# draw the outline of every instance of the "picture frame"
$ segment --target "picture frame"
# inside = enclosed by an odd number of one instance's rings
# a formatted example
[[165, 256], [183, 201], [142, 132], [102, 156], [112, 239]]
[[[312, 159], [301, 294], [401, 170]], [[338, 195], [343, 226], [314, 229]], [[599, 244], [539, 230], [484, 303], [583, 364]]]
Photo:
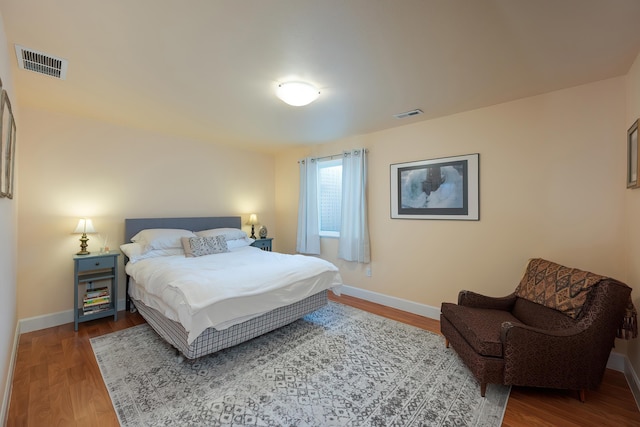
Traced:
[[0, 198], [4, 197], [12, 199], [14, 194], [14, 173], [15, 161], [16, 139], [16, 126], [10, 101], [6, 90], [2, 90], [0, 96]]
[[6, 156], [6, 147], [4, 142], [4, 138], [2, 138], [2, 122], [3, 112], [4, 106], [2, 102], [2, 82], [0, 79], [0, 198], [6, 197], [4, 189], [5, 184], [5, 180], [4, 175], [5, 167], [4, 160]]
[[640, 180], [638, 174], [638, 166], [640, 163], [640, 152], [638, 148], [638, 128], [639, 120], [635, 121], [633, 125], [628, 129], [627, 134], [627, 188], [631, 189], [640, 188]]
[[390, 164], [391, 219], [415, 219], [466, 220], [475, 221], [479, 220], [479, 153], [394, 164]]

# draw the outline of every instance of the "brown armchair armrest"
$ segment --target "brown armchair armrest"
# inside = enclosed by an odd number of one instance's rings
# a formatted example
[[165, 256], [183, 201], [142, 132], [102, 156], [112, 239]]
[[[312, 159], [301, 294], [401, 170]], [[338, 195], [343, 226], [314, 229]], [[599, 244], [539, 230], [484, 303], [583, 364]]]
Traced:
[[514, 340], [523, 340], [527, 342], [538, 341], [537, 345], [548, 344], [557, 339], [562, 339], [562, 343], [569, 343], [566, 339], [584, 332], [584, 329], [573, 327], [556, 330], [548, 330], [534, 327], [520, 323], [504, 322], [501, 328], [501, 339], [503, 343], [506, 343], [508, 339]]
[[511, 311], [517, 298], [514, 293], [504, 297], [491, 297], [479, 294], [472, 291], [463, 290], [459, 292], [458, 299], [458, 305], [480, 308], [504, 310], [507, 311]]
[[501, 337], [503, 344], [503, 356], [505, 361], [504, 380], [506, 384], [537, 386], [582, 390], [596, 387], [603, 371], [594, 375], [595, 356], [591, 352], [591, 335], [588, 330], [572, 327], [566, 329], [550, 331], [532, 327], [523, 324], [504, 322], [502, 326]]

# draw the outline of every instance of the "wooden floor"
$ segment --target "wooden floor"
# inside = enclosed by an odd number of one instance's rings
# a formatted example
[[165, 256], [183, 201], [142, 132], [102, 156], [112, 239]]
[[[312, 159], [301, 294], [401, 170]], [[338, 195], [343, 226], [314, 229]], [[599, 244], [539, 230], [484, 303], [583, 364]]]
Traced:
[[[77, 333], [70, 324], [24, 334], [20, 337], [7, 425], [12, 426], [118, 426], [118, 422], [90, 345], [90, 338], [144, 323], [144, 319], [138, 314], [121, 312], [117, 322], [107, 318], [81, 324]], [[587, 392], [585, 403], [581, 403], [574, 392], [516, 387], [512, 388], [502, 426], [640, 426], [640, 414], [623, 374], [615, 371], [607, 370], [603, 383], [598, 391]], [[377, 314], [439, 333], [439, 321], [393, 309], [347, 296], [337, 297], [331, 299]]]

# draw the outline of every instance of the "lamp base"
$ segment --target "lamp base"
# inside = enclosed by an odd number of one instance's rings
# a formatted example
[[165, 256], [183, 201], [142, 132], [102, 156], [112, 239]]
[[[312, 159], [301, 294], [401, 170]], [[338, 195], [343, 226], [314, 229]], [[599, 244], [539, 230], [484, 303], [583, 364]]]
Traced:
[[83, 233], [81, 238], [79, 239], [81, 242], [81, 251], [78, 252], [77, 255], [89, 255], [90, 253], [91, 252], [87, 251], [87, 241], [89, 240], [86, 234], [87, 233]]
[[250, 238], [254, 239], [255, 240], [258, 238], [255, 236], [255, 232], [254, 225], [252, 225], [251, 229], [251, 233]]

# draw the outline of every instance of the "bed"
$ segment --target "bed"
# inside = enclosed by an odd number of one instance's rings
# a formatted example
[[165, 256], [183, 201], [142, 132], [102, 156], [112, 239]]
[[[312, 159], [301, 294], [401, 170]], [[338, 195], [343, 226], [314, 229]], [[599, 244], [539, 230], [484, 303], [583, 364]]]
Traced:
[[[342, 283], [338, 270], [333, 264], [315, 257], [282, 254], [261, 250], [251, 246], [251, 241], [241, 229], [241, 217], [199, 217], [195, 218], [138, 218], [125, 220], [125, 243], [121, 247], [125, 255], [127, 309], [133, 304], [153, 329], [164, 339], [189, 359], [197, 358], [243, 342], [286, 325], [327, 304], [327, 292], [331, 289], [338, 294]], [[209, 247], [197, 246], [205, 239]], [[185, 246], [177, 248], [176, 238]]]

